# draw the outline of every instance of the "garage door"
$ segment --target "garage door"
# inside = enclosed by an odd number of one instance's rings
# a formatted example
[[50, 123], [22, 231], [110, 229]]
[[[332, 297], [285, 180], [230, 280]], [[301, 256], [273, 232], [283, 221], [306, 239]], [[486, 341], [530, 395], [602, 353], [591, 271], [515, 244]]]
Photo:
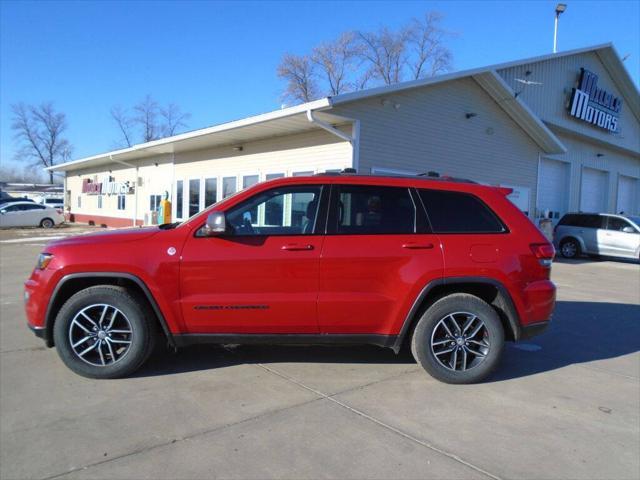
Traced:
[[568, 200], [569, 163], [548, 159], [542, 159], [540, 167], [539, 189], [537, 202], [539, 215], [543, 212], [547, 211], [551, 212], [551, 217], [555, 220], [559, 219], [566, 211]]
[[638, 192], [640, 188], [638, 179], [622, 175], [619, 175], [618, 182], [617, 206], [616, 211], [617, 213], [636, 214], [640, 214], [640, 200], [638, 197]]
[[580, 210], [584, 212], [607, 212], [606, 194], [607, 188], [607, 173], [603, 171], [590, 168], [584, 167], [582, 171], [581, 191]]

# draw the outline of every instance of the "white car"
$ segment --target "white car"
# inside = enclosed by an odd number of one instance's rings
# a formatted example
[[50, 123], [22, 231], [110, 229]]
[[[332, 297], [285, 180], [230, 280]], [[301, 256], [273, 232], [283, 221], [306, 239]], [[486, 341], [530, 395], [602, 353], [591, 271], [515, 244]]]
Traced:
[[51, 228], [64, 222], [64, 216], [61, 209], [53, 208], [27, 201], [18, 201], [2, 204], [0, 207], [0, 227], [26, 227], [31, 226], [47, 228]]

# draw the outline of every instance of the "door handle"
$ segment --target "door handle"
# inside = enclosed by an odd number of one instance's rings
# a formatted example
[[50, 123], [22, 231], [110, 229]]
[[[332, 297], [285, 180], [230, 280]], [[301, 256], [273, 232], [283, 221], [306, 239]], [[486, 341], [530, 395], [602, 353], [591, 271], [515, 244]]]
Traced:
[[310, 244], [286, 244], [281, 247], [282, 250], [293, 251], [305, 251], [313, 250], [314, 246]]
[[410, 242], [402, 244], [402, 248], [411, 249], [430, 249], [434, 248], [434, 244], [432, 243], [423, 243]]

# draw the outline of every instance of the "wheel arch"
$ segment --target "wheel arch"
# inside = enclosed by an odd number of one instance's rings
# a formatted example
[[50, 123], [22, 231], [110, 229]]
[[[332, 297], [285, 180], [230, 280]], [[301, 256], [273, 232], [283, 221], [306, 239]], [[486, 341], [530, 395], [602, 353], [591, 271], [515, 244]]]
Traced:
[[576, 235], [570, 234], [563, 236], [562, 239], [558, 242], [558, 246], [561, 250], [563, 243], [569, 240], [574, 240], [578, 245], [582, 253], [586, 253], [587, 252], [585, 243], [584, 243], [583, 239]]
[[168, 327], [165, 317], [148, 287], [140, 278], [134, 275], [122, 272], [84, 272], [65, 275], [57, 284], [50, 298], [45, 315], [45, 342], [48, 347], [54, 346], [53, 333], [53, 326], [57, 315], [60, 309], [69, 298], [76, 293], [89, 287], [97, 285], [117, 285], [126, 287], [137, 295], [151, 307], [170, 345], [175, 346], [175, 341]]
[[520, 316], [506, 287], [499, 281], [491, 278], [481, 277], [456, 277], [436, 280], [426, 285], [419, 293], [406, 316], [400, 331], [392, 347], [395, 352], [399, 352], [406, 340], [410, 338], [413, 330], [419, 319], [426, 310], [439, 299], [454, 293], [469, 293], [485, 301], [495, 309], [503, 325], [506, 340], [516, 341], [521, 338]]

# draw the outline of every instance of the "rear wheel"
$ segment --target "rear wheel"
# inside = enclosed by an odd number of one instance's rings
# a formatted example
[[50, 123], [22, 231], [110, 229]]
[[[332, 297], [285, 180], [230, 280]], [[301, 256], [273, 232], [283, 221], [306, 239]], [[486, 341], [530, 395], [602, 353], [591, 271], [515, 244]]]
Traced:
[[45, 228], [53, 228], [55, 224], [55, 223], [52, 219], [48, 218], [44, 218], [40, 223], [40, 227]]
[[576, 258], [580, 255], [581, 251], [579, 243], [574, 239], [566, 239], [561, 242], [560, 247], [560, 251], [563, 257], [570, 259]]
[[60, 357], [69, 368], [80, 375], [91, 378], [117, 378], [129, 375], [139, 368], [146, 360], [154, 348], [156, 333], [154, 317], [145, 304], [121, 287], [106, 285], [101, 285], [88, 288], [73, 295], [61, 308], [56, 318], [54, 326], [54, 341]]
[[467, 294], [460, 293], [447, 296], [434, 303], [423, 315], [416, 326], [412, 339], [412, 353], [419, 364], [433, 377], [446, 383], [463, 384], [479, 382], [491, 374], [498, 364], [504, 345], [504, 331], [500, 320], [494, 309], [480, 298]]

